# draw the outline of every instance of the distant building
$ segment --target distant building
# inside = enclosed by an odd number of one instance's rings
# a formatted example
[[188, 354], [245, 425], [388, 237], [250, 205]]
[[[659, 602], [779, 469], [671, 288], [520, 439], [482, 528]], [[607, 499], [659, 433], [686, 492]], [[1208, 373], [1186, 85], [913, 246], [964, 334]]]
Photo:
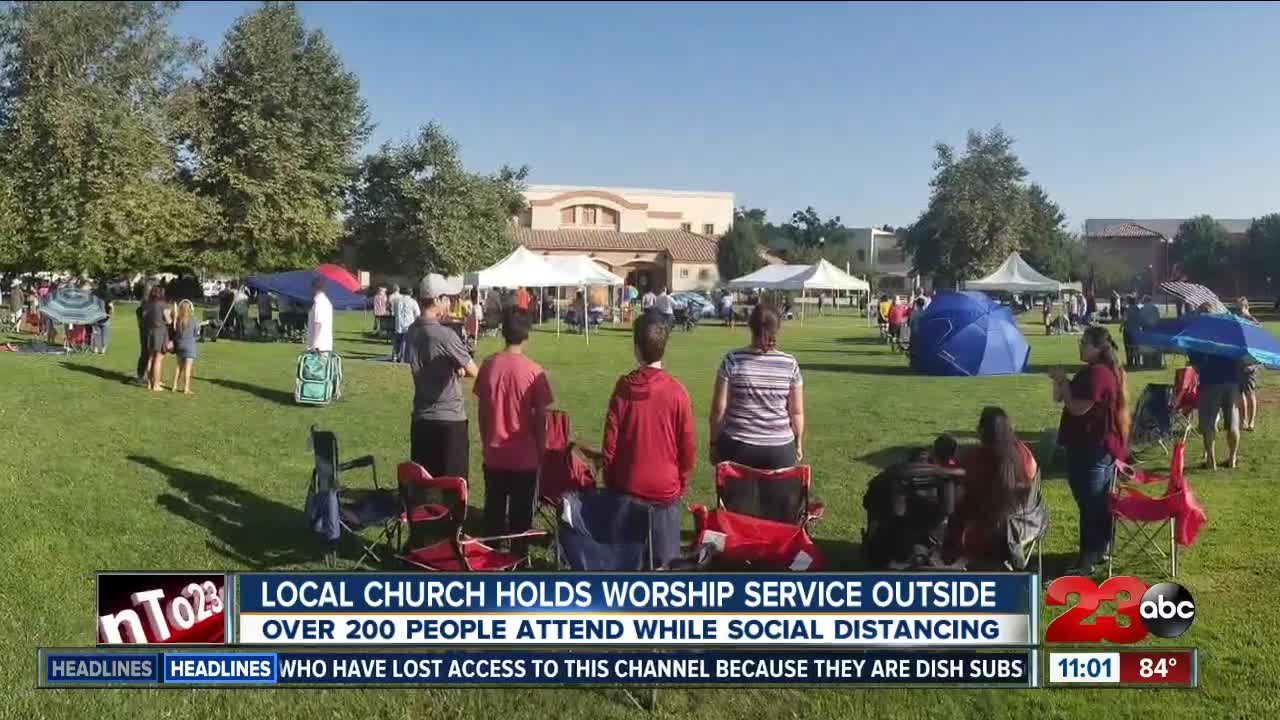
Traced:
[[[1098, 289], [1123, 291], [1136, 290], [1151, 292], [1177, 272], [1171, 253], [1171, 245], [1185, 219], [1171, 218], [1154, 219], [1089, 219], [1085, 221], [1085, 244], [1091, 255], [1108, 259], [1128, 272], [1130, 280], [1121, 287]], [[1226, 232], [1229, 252], [1241, 252], [1245, 244], [1247, 231], [1252, 221], [1248, 219], [1217, 219]], [[1214, 289], [1222, 293], [1235, 294], [1247, 290], [1246, 268], [1237, 266], [1232, 278], [1219, 279]], [[1206, 282], [1204, 278], [1185, 278], [1193, 281]]]
[[876, 279], [876, 290], [893, 291], [907, 291], [912, 288], [914, 279], [911, 259], [903, 249], [901, 243], [901, 238], [893, 232], [873, 227], [852, 228], [849, 243], [852, 257], [865, 268], [868, 274]]
[[735, 196], [731, 193], [579, 186], [533, 185], [524, 192], [529, 206], [516, 220], [515, 241], [541, 254], [585, 254], [640, 289], [667, 287], [673, 291], [707, 289], [717, 284], [716, 251], [718, 238], [731, 227]]
[[[890, 292], [907, 291], [913, 287], [914, 277], [911, 259], [902, 248], [900, 238], [893, 232], [874, 227], [849, 228], [848, 245], [849, 256], [872, 280], [876, 290], [882, 289]], [[787, 237], [779, 234], [768, 239], [771, 250], [784, 253], [792, 250], [792, 243]]]

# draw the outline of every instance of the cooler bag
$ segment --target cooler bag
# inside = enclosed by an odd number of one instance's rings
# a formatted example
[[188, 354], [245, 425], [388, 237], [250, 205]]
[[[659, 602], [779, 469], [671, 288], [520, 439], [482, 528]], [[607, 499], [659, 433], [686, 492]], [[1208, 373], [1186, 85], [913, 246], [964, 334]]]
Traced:
[[295, 401], [300, 404], [325, 405], [341, 396], [342, 366], [341, 357], [333, 352], [307, 351], [299, 356], [295, 389]]

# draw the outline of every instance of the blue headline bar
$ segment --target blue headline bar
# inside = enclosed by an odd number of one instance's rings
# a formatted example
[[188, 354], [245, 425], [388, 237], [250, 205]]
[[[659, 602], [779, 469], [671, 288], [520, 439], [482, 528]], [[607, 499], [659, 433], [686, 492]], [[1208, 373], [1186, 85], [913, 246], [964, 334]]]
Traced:
[[672, 573], [650, 575], [618, 574], [578, 574], [549, 576], [545, 574], [244, 574], [238, 576], [239, 613], [384, 613], [407, 612], [488, 613], [499, 612], [662, 612], [813, 613], [830, 612], [1028, 614], [1035, 602], [1027, 576], [1018, 574], [753, 574], [749, 575]]
[[94, 653], [47, 653], [42, 687], [81, 686], [111, 687], [120, 685], [315, 686], [411, 685], [429, 687], [472, 686], [692, 685], [696, 686], [919, 685], [1026, 687], [1033, 686], [1032, 650], [988, 650], [839, 652], [829, 651], [666, 650], [561, 652], [483, 651], [329, 653], [312, 651], [259, 653], [216, 651], [152, 654], [105, 651]]

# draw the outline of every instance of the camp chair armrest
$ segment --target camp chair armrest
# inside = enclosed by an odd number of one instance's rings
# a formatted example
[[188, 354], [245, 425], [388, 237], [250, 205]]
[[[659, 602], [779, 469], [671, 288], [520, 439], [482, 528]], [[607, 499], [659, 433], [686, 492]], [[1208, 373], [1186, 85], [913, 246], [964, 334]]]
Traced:
[[360, 468], [375, 466], [376, 461], [373, 455], [367, 455], [341, 463], [338, 467], [338, 471], [345, 471]]
[[494, 541], [532, 538], [543, 537], [549, 534], [545, 531], [539, 530], [531, 530], [520, 533], [485, 537], [475, 537], [458, 540], [458, 545], [466, 545], [480, 543], [488, 543]]

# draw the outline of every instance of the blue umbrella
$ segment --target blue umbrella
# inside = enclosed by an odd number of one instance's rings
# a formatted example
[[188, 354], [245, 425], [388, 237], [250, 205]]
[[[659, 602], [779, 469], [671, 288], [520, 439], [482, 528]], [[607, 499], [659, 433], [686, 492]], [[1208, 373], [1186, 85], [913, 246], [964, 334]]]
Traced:
[[91, 325], [106, 319], [107, 315], [101, 300], [90, 293], [73, 286], [64, 286], [54, 291], [41, 302], [40, 311], [56, 323], [66, 325]]
[[1029, 344], [1018, 328], [1010, 311], [980, 292], [946, 292], [938, 295], [922, 313], [911, 336], [911, 368], [932, 375], [955, 376], [976, 376], [1016, 374], [1025, 371], [1030, 351]]
[[1229, 313], [1213, 314], [1189, 314], [1179, 318], [1160, 321], [1151, 329], [1136, 333], [1134, 344], [1183, 353], [1193, 352], [1236, 359], [1249, 359], [1272, 368], [1280, 369], [1280, 342], [1259, 325]]

